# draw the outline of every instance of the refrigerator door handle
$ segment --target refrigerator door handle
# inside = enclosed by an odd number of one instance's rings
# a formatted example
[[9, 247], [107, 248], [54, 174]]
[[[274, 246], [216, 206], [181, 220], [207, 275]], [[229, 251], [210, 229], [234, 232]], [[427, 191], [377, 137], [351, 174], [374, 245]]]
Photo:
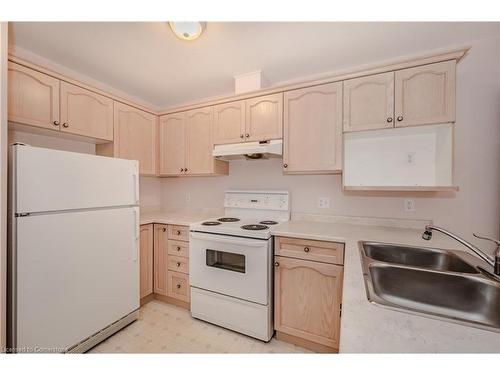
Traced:
[[134, 230], [135, 235], [134, 242], [135, 240], [135, 245], [133, 248], [132, 259], [135, 263], [136, 262], [138, 258], [138, 250], [140, 237], [140, 233], [139, 224], [140, 226], [139, 217], [139, 208], [135, 208], [133, 209], [134, 213], [134, 220], [135, 232]]
[[136, 204], [139, 204], [139, 180], [138, 175], [134, 173], [133, 175], [134, 183], [134, 195]]

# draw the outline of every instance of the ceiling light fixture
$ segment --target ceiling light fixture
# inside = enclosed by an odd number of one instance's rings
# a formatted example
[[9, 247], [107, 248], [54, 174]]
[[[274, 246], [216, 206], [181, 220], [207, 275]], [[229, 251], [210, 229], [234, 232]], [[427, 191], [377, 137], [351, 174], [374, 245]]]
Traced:
[[170, 27], [176, 36], [180, 39], [189, 41], [197, 39], [203, 32], [206, 26], [206, 22], [169, 22]]

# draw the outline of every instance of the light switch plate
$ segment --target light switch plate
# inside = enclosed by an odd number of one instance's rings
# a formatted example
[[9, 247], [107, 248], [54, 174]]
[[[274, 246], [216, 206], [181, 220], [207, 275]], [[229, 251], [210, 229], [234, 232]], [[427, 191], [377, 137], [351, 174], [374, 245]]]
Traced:
[[404, 211], [408, 212], [415, 211], [415, 203], [414, 199], [405, 199], [404, 202]]
[[330, 208], [330, 198], [328, 197], [320, 197], [318, 200], [318, 208], [323, 208], [325, 209]]

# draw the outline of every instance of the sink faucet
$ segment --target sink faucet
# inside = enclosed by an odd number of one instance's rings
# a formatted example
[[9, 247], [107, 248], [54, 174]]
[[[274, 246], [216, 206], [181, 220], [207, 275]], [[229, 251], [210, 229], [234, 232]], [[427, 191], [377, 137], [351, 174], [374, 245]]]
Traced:
[[500, 276], [500, 241], [486, 237], [478, 235], [473, 233], [474, 237], [485, 240], [491, 241], [495, 243], [497, 247], [495, 252], [495, 256], [494, 258], [488, 255], [478, 248], [465, 240], [447, 230], [437, 226], [430, 225], [426, 225], [424, 233], [422, 235], [423, 240], [430, 240], [432, 237], [432, 231], [434, 230], [442, 233], [454, 239], [471, 250], [487, 263], [494, 268], [494, 275]]

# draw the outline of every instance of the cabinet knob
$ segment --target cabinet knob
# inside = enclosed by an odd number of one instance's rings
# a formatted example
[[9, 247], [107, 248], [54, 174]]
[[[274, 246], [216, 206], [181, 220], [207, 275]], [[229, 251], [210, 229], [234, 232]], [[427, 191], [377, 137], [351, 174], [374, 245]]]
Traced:
[[310, 251], [309, 247], [304, 247], [304, 252], [308, 253]]
[[180, 251], [181, 249], [178, 245], [176, 249], [178, 251]]
[[249, 138], [250, 135], [247, 133], [245, 135], [246, 138]]
[[54, 127], [55, 126], [59, 126], [60, 124], [60, 122], [56, 120], [54, 121], [53, 122]]
[[178, 229], [176, 232], [177, 235], [180, 235], [181, 233], [180, 229], [179, 231]]
[[390, 123], [394, 120], [393, 119], [392, 117], [388, 117], [387, 120], [388, 123]]
[[184, 168], [181, 168], [180, 172], [183, 172], [184, 170]]
[[177, 284], [176, 286], [178, 290], [179, 289], [181, 288], [181, 284]]
[[184, 168], [184, 172], [187, 172], [188, 170], [188, 168]]
[[166, 228], [162, 228], [162, 231], [165, 232], [166, 232]]
[[403, 116], [398, 116], [397, 119], [397, 121], [402, 121], [403, 120]]
[[243, 133], [242, 135], [241, 133], [240, 138], [242, 138], [243, 140], [244, 136]]
[[289, 167], [287, 166], [289, 165], [285, 163], [283, 166], [285, 168]]
[[64, 123], [61, 125], [65, 128], [68, 128], [69, 126], [69, 124], [68, 123]]
[[279, 267], [279, 262], [275, 261], [277, 262], [274, 263], [275, 267]]
[[180, 267], [181, 263], [179, 262], [176, 263], [177, 267]]

